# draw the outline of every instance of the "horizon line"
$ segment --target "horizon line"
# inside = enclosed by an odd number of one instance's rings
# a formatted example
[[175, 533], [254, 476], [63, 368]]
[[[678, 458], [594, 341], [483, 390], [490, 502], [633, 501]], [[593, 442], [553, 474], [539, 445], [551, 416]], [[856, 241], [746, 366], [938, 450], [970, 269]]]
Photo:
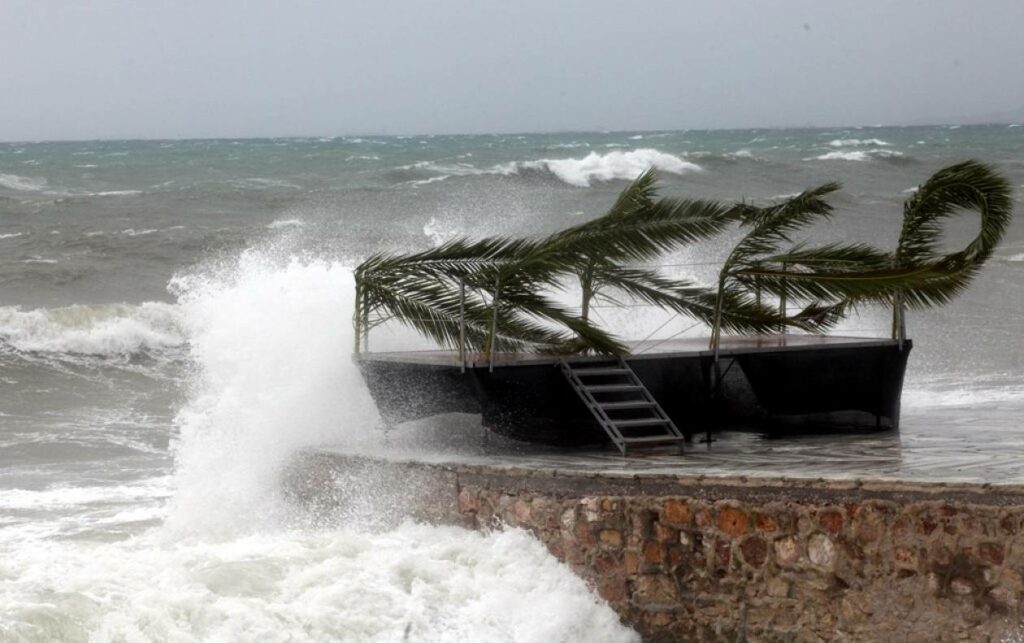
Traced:
[[950, 127], [978, 127], [1019, 125], [1019, 122], [1001, 121], [987, 121], [967, 123], [944, 122], [905, 124], [817, 125], [701, 128], [609, 129], [563, 129], [524, 131], [412, 133], [392, 133], [370, 132], [327, 135], [323, 134], [260, 135], [250, 136], [197, 136], [175, 137], [111, 137], [81, 138], [27, 139], [0, 140], [1, 145], [62, 143], [126, 142], [141, 141], [150, 142], [173, 141], [229, 141], [252, 140], [303, 139], [378, 138], [418, 138], [492, 136], [533, 136], [579, 134], [639, 134], [677, 132], [717, 132], [744, 131], [825, 130], [839, 128], [862, 129]]

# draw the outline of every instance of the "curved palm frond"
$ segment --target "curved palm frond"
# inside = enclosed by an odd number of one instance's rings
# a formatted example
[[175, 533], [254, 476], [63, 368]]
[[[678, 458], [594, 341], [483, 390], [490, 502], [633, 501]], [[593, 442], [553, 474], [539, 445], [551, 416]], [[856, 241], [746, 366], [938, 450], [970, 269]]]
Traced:
[[[922, 309], [948, 303], [970, 284], [1003, 236], [1012, 216], [1012, 199], [1009, 183], [992, 168], [972, 159], [939, 170], [926, 181], [904, 205], [904, 219], [895, 253], [885, 253], [861, 244], [831, 244], [815, 248], [795, 247], [788, 251], [765, 257], [735, 271], [735, 279], [749, 287], [754, 284], [774, 294], [787, 293], [810, 299], [853, 302], [864, 301], [884, 303], [894, 307], [894, 338], [905, 339], [904, 308]], [[944, 255], [941, 250], [943, 220], [963, 210], [979, 212], [979, 233], [961, 250]]]
[[[744, 280], [742, 274], [744, 270], [754, 266], [760, 266], [785, 253], [781, 245], [794, 243], [792, 237], [795, 232], [814, 222], [831, 216], [833, 209], [826, 198], [841, 188], [838, 182], [829, 182], [808, 190], [772, 206], [760, 207], [744, 204], [733, 209], [731, 217], [751, 229], [734, 247], [723, 263], [719, 273], [715, 314], [712, 323], [711, 346], [717, 358], [727, 298], [736, 295], [733, 283], [758, 292], [766, 286], [759, 280]], [[809, 264], [821, 258], [797, 245], [789, 250], [793, 257]], [[784, 318], [780, 313], [777, 323], [804, 328], [817, 317], [800, 318]], [[832, 247], [835, 262], [846, 256], [853, 257], [857, 249], [853, 247], [844, 248]]]

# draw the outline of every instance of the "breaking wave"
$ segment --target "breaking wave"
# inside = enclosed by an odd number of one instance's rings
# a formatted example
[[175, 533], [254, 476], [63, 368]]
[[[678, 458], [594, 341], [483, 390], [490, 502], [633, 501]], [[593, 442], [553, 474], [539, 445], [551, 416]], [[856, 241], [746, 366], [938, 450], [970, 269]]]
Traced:
[[457, 643], [464, 641], [534, 641], [606, 643], [640, 640], [619, 623], [617, 616], [530, 534], [516, 529], [487, 535], [460, 529], [406, 524], [383, 535], [348, 531], [255, 534], [227, 542], [199, 540], [165, 541], [155, 531], [118, 543], [35, 542], [6, 553], [0, 560], [0, 576], [5, 580], [0, 609], [0, 633], [11, 640], [168, 641], [328, 641], [383, 643], [410, 641]]
[[832, 147], [869, 146], [891, 146], [891, 143], [885, 141], [877, 138], [861, 139], [852, 138], [848, 139], [834, 139], [827, 144]]
[[862, 161], [869, 161], [877, 159], [888, 160], [901, 160], [906, 158], [904, 154], [895, 150], [874, 149], [870, 150], [835, 151], [826, 153], [804, 160], [823, 160]]
[[0, 173], [0, 186], [11, 190], [22, 191], [30, 191], [37, 192], [43, 190], [47, 186], [47, 182], [44, 178], [31, 177], [27, 177], [11, 174], [6, 174]]
[[0, 345], [24, 352], [64, 353], [94, 355], [122, 355], [148, 351], [159, 351], [184, 345], [186, 339], [182, 329], [179, 309], [170, 303], [148, 302], [138, 305], [119, 304], [97, 305], [76, 305], [60, 308], [23, 310], [19, 307], [0, 307]]
[[519, 167], [547, 169], [567, 184], [579, 187], [589, 187], [593, 181], [626, 180], [633, 180], [649, 168], [680, 175], [702, 171], [700, 166], [677, 156], [648, 148], [643, 148], [630, 151], [615, 150], [604, 154], [593, 152], [580, 159], [550, 159], [521, 163]]
[[[578, 187], [588, 187], [595, 181], [632, 180], [648, 169], [653, 168], [663, 172], [681, 175], [704, 170], [699, 165], [675, 155], [648, 148], [640, 148], [630, 151], [615, 150], [605, 153], [592, 152], [581, 158], [546, 159], [512, 162], [480, 168], [468, 163], [440, 163], [432, 161], [423, 161], [395, 168], [399, 170], [435, 172], [440, 176], [408, 181], [412, 185], [419, 186], [445, 180], [454, 176], [471, 176], [486, 175], [509, 176], [522, 174], [533, 171], [548, 172], [567, 184]], [[736, 153], [736, 158], [748, 158], [742, 151]]]

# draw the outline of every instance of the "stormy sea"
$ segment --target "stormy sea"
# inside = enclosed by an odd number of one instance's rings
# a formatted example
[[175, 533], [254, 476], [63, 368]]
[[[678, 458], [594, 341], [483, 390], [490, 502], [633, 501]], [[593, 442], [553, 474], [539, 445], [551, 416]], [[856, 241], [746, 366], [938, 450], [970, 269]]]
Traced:
[[[456, 236], [541, 234], [603, 213], [628, 181], [650, 166], [659, 170], [661, 195], [769, 202], [831, 180], [842, 181], [833, 220], [814, 234], [893, 247], [906, 199], [934, 170], [970, 157], [990, 163], [1010, 179], [1018, 204], [1024, 199], [1024, 127], [995, 125], [844, 129], [623, 132], [504, 135], [0, 143], [0, 641], [297, 640], [394, 641], [637, 641], [606, 604], [526, 532], [496, 528], [487, 533], [358, 514], [326, 526], [295, 515], [281, 493], [281, 472], [294, 452], [321, 444], [371, 448], [380, 438], [377, 412], [352, 362], [352, 268], [373, 251], [426, 248]], [[1024, 481], [1024, 441], [1018, 440], [1024, 401], [1024, 222], [1020, 217], [969, 290], [949, 306], [910, 314], [907, 325], [915, 344], [908, 369], [898, 443], [924, 453], [935, 440], [947, 445], [941, 465], [966, 477]], [[604, 307], [596, 318], [622, 337], [639, 338], [708, 332], [650, 309]], [[665, 274], [709, 284], [731, 240], [726, 236], [666, 256]], [[836, 333], [881, 338], [889, 333], [888, 311], [864, 308], [844, 322]], [[408, 330], [382, 327], [371, 336], [371, 349], [428, 346]], [[952, 217], [945, 226], [951, 249], [977, 232], [976, 215]]]

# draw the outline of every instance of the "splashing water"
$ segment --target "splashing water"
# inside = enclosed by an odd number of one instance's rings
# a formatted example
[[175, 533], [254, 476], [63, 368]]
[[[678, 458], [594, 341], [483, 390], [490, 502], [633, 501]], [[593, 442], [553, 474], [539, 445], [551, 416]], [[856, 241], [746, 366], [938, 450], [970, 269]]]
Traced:
[[[343, 264], [325, 261], [278, 260], [265, 253], [247, 252], [229, 270], [180, 276], [171, 285], [179, 300], [176, 317], [186, 335], [194, 369], [187, 404], [177, 413], [172, 497], [164, 507], [165, 520], [124, 539], [97, 538], [0, 540], [0, 640], [127, 641], [171, 640], [350, 641], [636, 641], [639, 637], [621, 625], [613, 611], [526, 531], [510, 530], [481, 534], [458, 528], [405, 523], [385, 531], [368, 531], [351, 526], [328, 530], [289, 528], [279, 483], [282, 470], [296, 449], [325, 443], [354, 445], [372, 439], [377, 413], [350, 358], [352, 274]], [[82, 496], [83, 503], [104, 503], [95, 493]]]

